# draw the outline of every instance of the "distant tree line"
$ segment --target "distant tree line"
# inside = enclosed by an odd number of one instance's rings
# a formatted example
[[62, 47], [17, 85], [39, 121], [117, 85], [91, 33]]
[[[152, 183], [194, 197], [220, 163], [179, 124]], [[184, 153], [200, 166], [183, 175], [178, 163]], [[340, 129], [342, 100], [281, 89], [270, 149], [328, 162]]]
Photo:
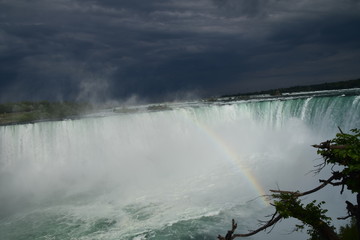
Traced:
[[92, 105], [88, 103], [68, 102], [57, 102], [41, 101], [37, 102], [23, 101], [24, 102], [10, 103], [6, 103], [0, 104], [0, 123], [1, 125], [21, 123], [31, 122], [44, 120], [48, 120], [61, 119], [75, 117], [79, 116], [93, 109]]

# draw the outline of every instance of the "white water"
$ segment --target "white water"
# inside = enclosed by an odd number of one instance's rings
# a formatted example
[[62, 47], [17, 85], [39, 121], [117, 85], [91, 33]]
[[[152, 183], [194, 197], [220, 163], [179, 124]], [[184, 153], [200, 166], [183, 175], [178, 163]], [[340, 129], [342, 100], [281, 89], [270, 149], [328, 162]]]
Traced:
[[[316, 152], [310, 145], [334, 137], [338, 125], [345, 131], [360, 126], [360, 105], [359, 96], [343, 97], [328, 97], [286, 100], [242, 102], [225, 105], [202, 105], [189, 107], [185, 106], [169, 111], [116, 115], [105, 117], [0, 127], [0, 234], [10, 239], [183, 239], [194, 233], [194, 239], [213, 239], [220, 233], [225, 233], [233, 216], [241, 220], [242, 231], [253, 228], [257, 218], [271, 213], [271, 208], [265, 205], [261, 198], [256, 198], [261, 194], [254, 184], [252, 177], [265, 189], [280, 187], [286, 189], [307, 189], [317, 184], [316, 177], [305, 176], [316, 163]], [[278, 234], [273, 239], [281, 239]], [[180, 227], [183, 221], [186, 227]], [[252, 239], [261, 239], [262, 235]]]

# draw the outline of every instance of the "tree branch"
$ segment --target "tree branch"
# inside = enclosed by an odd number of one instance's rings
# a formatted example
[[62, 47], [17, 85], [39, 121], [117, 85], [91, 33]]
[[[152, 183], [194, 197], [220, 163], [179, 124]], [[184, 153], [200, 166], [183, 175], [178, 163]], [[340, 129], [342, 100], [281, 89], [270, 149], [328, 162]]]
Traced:
[[263, 226], [257, 229], [245, 234], [234, 234], [232, 239], [239, 237], [246, 237], [254, 235], [259, 232], [265, 230], [269, 227], [272, 226], [282, 219], [282, 216], [279, 215], [273, 218], [273, 219]]
[[327, 142], [323, 142], [318, 145], [319, 144], [312, 145], [313, 147], [323, 149], [345, 149], [349, 147], [346, 145], [331, 145], [331, 142], [329, 141], [325, 141]]
[[237, 224], [233, 218], [232, 220], [232, 229], [228, 231], [225, 237], [222, 237], [220, 234], [218, 237], [219, 240], [229, 240], [233, 239], [233, 234], [237, 227]]
[[336, 219], [341, 220], [345, 220], [353, 216], [349, 215], [347, 216], [343, 217], [339, 217]]
[[337, 179], [341, 178], [341, 173], [337, 172], [334, 172], [332, 176], [329, 179], [325, 180], [321, 180], [319, 181], [323, 183], [322, 184], [315, 188], [305, 192], [294, 191], [296, 192], [290, 191], [274, 190], [270, 190], [270, 192], [277, 193], [284, 193], [291, 194], [297, 197], [304, 196], [315, 192], [318, 191], [323, 188], [327, 185], [332, 183], [333, 180], [337, 180]]
[[[265, 230], [270, 227], [272, 226], [282, 219], [282, 216], [278, 215], [278, 214], [276, 211], [272, 216], [272, 217], [266, 224], [255, 230], [251, 230], [250, 232], [243, 234], [234, 234], [234, 232], [237, 226], [237, 224], [233, 218], [232, 223], [232, 230], [229, 230], [225, 238], [220, 235], [218, 237], [219, 240], [231, 240], [240, 237], [248, 237], [256, 234], [261, 231]], [[234, 227], [235, 225], [235, 229]]]
[[[264, 225], [257, 229], [244, 234], [234, 234], [234, 230], [235, 231], [237, 227], [237, 222], [236, 224], [233, 218], [232, 222], [232, 229], [228, 231], [225, 237], [224, 237], [220, 235], [218, 237], [219, 240], [231, 240], [238, 237], [246, 237], [251, 236], [272, 226], [282, 219], [282, 218], [283, 217], [276, 212], [272, 215], [272, 218], [268, 221]], [[333, 172], [333, 174], [329, 179], [325, 180], [321, 180], [319, 181], [323, 183], [322, 184], [315, 188], [305, 192], [293, 191], [274, 190], [270, 190], [270, 192], [277, 193], [282, 193], [291, 194], [296, 197], [304, 196], [315, 192], [318, 191], [323, 188], [327, 185], [332, 183], [332, 185], [337, 184], [332, 182], [333, 180], [337, 180], [341, 178], [341, 173], [337, 172]]]

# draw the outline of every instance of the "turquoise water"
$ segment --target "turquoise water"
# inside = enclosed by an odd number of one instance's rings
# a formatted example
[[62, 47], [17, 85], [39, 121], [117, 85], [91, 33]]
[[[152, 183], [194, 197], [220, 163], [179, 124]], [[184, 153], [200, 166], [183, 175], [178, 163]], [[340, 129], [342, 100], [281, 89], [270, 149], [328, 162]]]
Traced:
[[[273, 211], [260, 196], [263, 192], [280, 184], [281, 188], [308, 188], [318, 183], [313, 178], [304, 175], [312, 169], [317, 158], [316, 152], [310, 145], [333, 137], [339, 125], [344, 131], [360, 126], [360, 96], [356, 94], [344, 95], [340, 92], [331, 96], [307, 96], [207, 104], [202, 103], [178, 104], [168, 111], [142, 112], [131, 114], [114, 114], [103, 117], [0, 127], [0, 239], [211, 239], [215, 239], [218, 234], [226, 234], [233, 217], [239, 222], [239, 231], [246, 231], [257, 226], [257, 221]], [[280, 225], [270, 236], [264, 233], [249, 239], [288, 239], [289, 225]], [[332, 199], [334, 206], [344, 201], [346, 194], [339, 199]], [[292, 239], [303, 239], [307, 237], [301, 235], [292, 235]], [[323, 193], [325, 197], [334, 195], [331, 191]]]

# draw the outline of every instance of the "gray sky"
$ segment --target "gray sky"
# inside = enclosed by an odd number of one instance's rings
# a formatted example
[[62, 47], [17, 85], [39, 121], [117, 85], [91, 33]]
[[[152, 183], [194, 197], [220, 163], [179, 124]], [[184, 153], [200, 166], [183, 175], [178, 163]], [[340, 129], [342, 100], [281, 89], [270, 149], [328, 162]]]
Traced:
[[355, 79], [360, 77], [360, 0], [150, 0], [0, 0], [0, 102], [24, 100], [123, 100], [136, 98], [146, 101], [159, 101], [179, 99], [190, 97], [207, 97], [216, 95], [263, 90], [273, 88]]

